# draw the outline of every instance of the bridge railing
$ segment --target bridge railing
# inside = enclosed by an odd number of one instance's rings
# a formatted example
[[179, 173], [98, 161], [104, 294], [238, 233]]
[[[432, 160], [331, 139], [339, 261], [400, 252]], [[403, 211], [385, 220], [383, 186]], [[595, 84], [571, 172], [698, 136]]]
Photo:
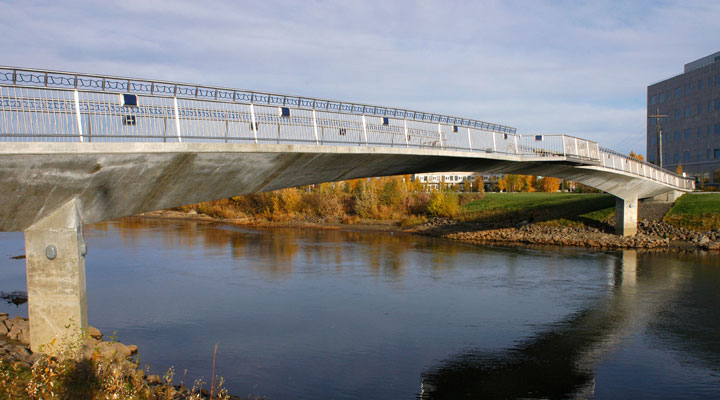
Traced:
[[159, 81], [19, 68], [0, 67], [0, 141], [89, 142], [192, 142], [267, 143], [401, 147], [509, 154], [527, 158], [546, 157], [592, 163], [647, 177], [665, 183], [685, 187], [689, 184], [678, 177], [648, 164], [641, 169], [616, 152], [606, 158], [607, 151], [601, 151], [597, 143], [565, 135], [517, 135], [514, 128], [486, 122], [401, 109], [269, 93]]
[[626, 172], [669, 185], [678, 187], [682, 189], [691, 190], [695, 190], [695, 180], [692, 178], [685, 177], [660, 168], [653, 164], [628, 156], [607, 148], [600, 148], [601, 162], [604, 167]]

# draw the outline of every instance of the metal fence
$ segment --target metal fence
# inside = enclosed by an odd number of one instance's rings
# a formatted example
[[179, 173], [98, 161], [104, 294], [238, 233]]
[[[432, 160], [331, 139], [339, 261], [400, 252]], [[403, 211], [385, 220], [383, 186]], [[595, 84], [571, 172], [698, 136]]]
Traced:
[[541, 157], [600, 165], [686, 189], [694, 188], [693, 181], [605, 149], [600, 149], [597, 143], [565, 135], [518, 135], [514, 128], [487, 122], [409, 110], [279, 94], [159, 81], [8, 67], [0, 67], [0, 142], [192, 142], [261, 143], [400, 147], [511, 154], [530, 159]]

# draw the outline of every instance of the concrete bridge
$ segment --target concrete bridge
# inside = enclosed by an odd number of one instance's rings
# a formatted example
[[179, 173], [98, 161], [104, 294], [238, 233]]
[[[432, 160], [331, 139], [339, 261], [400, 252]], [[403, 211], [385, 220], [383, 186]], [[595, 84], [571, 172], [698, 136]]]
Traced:
[[470, 171], [550, 176], [577, 181], [616, 195], [618, 234], [635, 235], [637, 228], [637, 200], [670, 192], [694, 190], [693, 181], [604, 148], [590, 141], [566, 135], [519, 135], [514, 128], [488, 122], [394, 108], [234, 89], [139, 79], [0, 66], [0, 200], [6, 205], [0, 209], [0, 231], [25, 231], [32, 349], [51, 341], [71, 322], [76, 330], [87, 327], [84, 257], [87, 250], [82, 233], [83, 224], [198, 202], [301, 185], [365, 177], [428, 172]]

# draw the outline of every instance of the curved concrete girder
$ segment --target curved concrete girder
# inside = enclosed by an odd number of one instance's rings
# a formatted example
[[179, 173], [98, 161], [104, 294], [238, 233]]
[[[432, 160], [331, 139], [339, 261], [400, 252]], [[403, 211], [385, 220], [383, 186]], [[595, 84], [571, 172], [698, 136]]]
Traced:
[[474, 171], [486, 173], [513, 173], [552, 176], [577, 181], [608, 192], [622, 198], [642, 198], [677, 189], [654, 181], [594, 165], [583, 165], [565, 160], [540, 156], [532, 158], [503, 154], [398, 148], [261, 144], [189, 143], [5, 143], [0, 151], [0, 200], [5, 206], [0, 209], [0, 231], [23, 231], [72, 199], [78, 199], [78, 208], [84, 223], [91, 223], [149, 211], [246, 194], [316, 183], [366, 177], [444, 171]]

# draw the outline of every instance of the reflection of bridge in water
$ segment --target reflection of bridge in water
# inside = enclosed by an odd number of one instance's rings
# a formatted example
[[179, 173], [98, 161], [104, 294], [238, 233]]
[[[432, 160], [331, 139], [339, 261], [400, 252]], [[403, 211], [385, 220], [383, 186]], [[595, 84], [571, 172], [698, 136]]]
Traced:
[[518, 135], [514, 128], [488, 122], [410, 110], [296, 96], [141, 79], [18, 68], [0, 67], [0, 184], [4, 189], [0, 194], [0, 231], [25, 231], [32, 349], [51, 341], [72, 319], [83, 329], [87, 326], [84, 256], [87, 252], [81, 225], [181, 205], [301, 185], [365, 177], [446, 171], [469, 171], [553, 176], [587, 184], [617, 196], [617, 232], [629, 236], [637, 231], [637, 200], [669, 192], [693, 190], [694, 182], [585, 140], [565, 135]]
[[676, 296], [684, 278], [669, 272], [670, 276], [662, 274], [642, 273], [638, 270], [638, 253], [634, 250], [624, 250], [615, 267], [612, 277], [612, 289], [608, 292], [608, 296], [589, 308], [584, 309], [546, 330], [502, 353], [491, 353], [480, 351], [463, 353], [443, 362], [423, 374], [421, 399], [531, 398], [591, 398], [595, 389], [594, 368], [603, 356], [612, 351], [613, 347], [635, 330], [648, 324], [651, 319]]

